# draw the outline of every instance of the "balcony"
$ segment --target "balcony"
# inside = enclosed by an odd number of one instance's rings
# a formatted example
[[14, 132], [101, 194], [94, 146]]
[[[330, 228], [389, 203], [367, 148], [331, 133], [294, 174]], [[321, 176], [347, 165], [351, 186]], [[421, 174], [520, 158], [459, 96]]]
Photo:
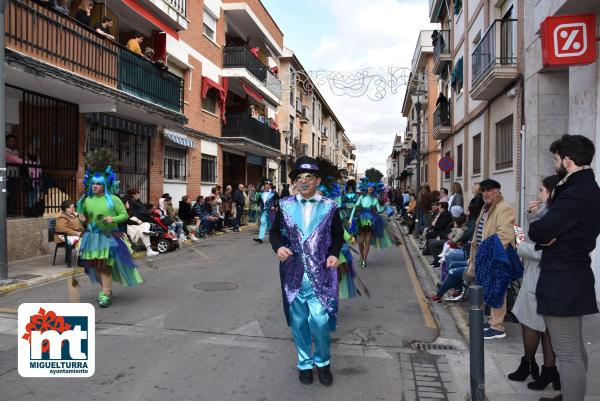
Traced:
[[248, 48], [241, 46], [226, 46], [223, 52], [223, 69], [222, 73], [223, 77], [242, 78], [261, 92], [273, 104], [278, 105], [281, 103], [282, 95], [282, 90], [281, 81], [270, 71], [268, 67], [259, 60]]
[[495, 20], [489, 28], [475, 49], [472, 54], [472, 82], [471, 97], [476, 100], [490, 100], [503, 91], [517, 76], [516, 33], [517, 23], [517, 19], [507, 19], [503, 20]]
[[31, 58], [69, 72], [77, 76], [96, 82], [113, 89], [118, 89], [149, 102], [179, 113], [182, 113], [183, 95], [183, 80], [152, 62], [131, 52], [119, 44], [102, 37], [92, 30], [69, 17], [58, 13], [31, 0], [9, 0], [5, 13], [5, 40], [7, 48]]
[[275, 157], [280, 155], [280, 149], [281, 143], [279, 131], [274, 130], [267, 125], [245, 114], [232, 113], [226, 115], [227, 124], [223, 124], [222, 131], [222, 142], [228, 146], [235, 148], [239, 150], [267, 157]]
[[187, 0], [144, 0], [148, 3], [148, 8], [159, 15], [158, 13], [162, 13], [167, 21], [176, 26], [177, 30], [184, 30], [188, 29], [188, 21], [186, 18], [186, 4]]
[[437, 39], [435, 42], [433, 54], [434, 54], [434, 59], [433, 70], [434, 74], [438, 75], [442, 74], [444, 70], [452, 60], [450, 42], [450, 30], [441, 30]]
[[305, 124], [309, 122], [309, 111], [308, 107], [304, 106], [303, 105], [302, 110], [300, 117], [300, 122], [303, 124]]
[[157, 104], [171, 110], [178, 111], [182, 111], [183, 80], [160, 66], [123, 48], [119, 48], [119, 61], [118, 88], [128, 93], [132, 94], [149, 102]]
[[452, 135], [451, 116], [451, 108], [449, 103], [439, 103], [436, 108], [433, 115], [433, 127], [432, 136], [434, 140], [442, 141], [446, 139]]

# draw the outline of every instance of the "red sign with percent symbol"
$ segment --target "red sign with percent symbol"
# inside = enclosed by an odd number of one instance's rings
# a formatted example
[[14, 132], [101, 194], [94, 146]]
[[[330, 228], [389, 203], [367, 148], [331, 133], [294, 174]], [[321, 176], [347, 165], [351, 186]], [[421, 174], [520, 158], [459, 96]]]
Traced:
[[454, 161], [451, 157], [447, 156], [445, 156], [439, 160], [438, 165], [441, 171], [445, 172], [449, 172], [453, 170], [454, 168]]
[[547, 17], [541, 24], [542, 60], [544, 67], [567, 65], [576, 65], [593, 63], [597, 58], [595, 33], [596, 27], [596, 21], [595, 14], [581, 14], [577, 15], [566, 15]]

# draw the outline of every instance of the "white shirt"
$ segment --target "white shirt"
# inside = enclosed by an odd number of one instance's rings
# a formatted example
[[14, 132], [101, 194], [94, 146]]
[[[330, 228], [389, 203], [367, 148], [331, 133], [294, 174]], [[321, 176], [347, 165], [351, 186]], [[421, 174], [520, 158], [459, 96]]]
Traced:
[[263, 204], [266, 204], [267, 201], [271, 191], [270, 190], [268, 191], [264, 191], [261, 195], [262, 201], [263, 199]]
[[[307, 199], [308, 200], [314, 199], [316, 202], [307, 202], [301, 203], [303, 210], [303, 232], [307, 230], [311, 220], [313, 214], [315, 203], [321, 201], [322, 197], [320, 194], [316, 193], [312, 197]], [[299, 194], [297, 194], [296, 197], [300, 203], [304, 198]]]

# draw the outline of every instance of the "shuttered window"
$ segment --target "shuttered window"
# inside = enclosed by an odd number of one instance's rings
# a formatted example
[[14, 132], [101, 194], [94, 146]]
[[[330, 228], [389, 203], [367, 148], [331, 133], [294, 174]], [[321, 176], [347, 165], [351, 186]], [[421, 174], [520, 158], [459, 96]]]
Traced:
[[463, 145], [461, 144], [457, 146], [457, 160], [456, 167], [457, 165], [456, 172], [456, 176], [458, 177], [462, 177], [463, 175]]
[[496, 157], [496, 169], [503, 169], [513, 167], [513, 116], [511, 115], [496, 124], [496, 149], [495, 153]]
[[472, 174], [481, 174], [481, 134], [478, 134], [473, 137], [472, 141], [473, 161], [473, 169]]

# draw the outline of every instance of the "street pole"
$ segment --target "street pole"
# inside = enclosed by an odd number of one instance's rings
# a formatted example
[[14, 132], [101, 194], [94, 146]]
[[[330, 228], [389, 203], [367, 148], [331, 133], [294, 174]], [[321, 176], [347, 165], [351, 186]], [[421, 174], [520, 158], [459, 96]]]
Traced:
[[469, 310], [469, 332], [470, 374], [471, 396], [471, 401], [485, 401], [484, 351], [484, 341], [483, 316], [484, 312], [483, 301], [483, 294], [482, 287], [478, 285], [471, 285], [468, 291], [470, 307]]
[[285, 140], [285, 159], [284, 168], [285, 166], [284, 173], [284, 177], [285, 183], [287, 183], [287, 179], [288, 173], [287, 174], [288, 166], [288, 161], [289, 163], [288, 156], [288, 139], [286, 135]]
[[[417, 149], [416, 174], [416, 188], [415, 197], [417, 197], [420, 190], [420, 147], [421, 141], [420, 137], [421, 131], [420, 121], [421, 105], [420, 100], [417, 93], [417, 101], [415, 105], [416, 112], [417, 118]], [[417, 198], [415, 213], [415, 223], [414, 236], [417, 240], [420, 235], [420, 228], [421, 222], [419, 218], [420, 216], [420, 208], [419, 201]]]
[[4, 69], [5, 49], [5, 37], [4, 32], [5, 26], [5, 11], [7, 0], [0, 0], [0, 29], [1, 33], [0, 46], [0, 126], [2, 131], [0, 137], [0, 280], [8, 279], [7, 242], [7, 226], [6, 222], [7, 216], [7, 195], [6, 191], [7, 185], [6, 181], [7, 177], [6, 162], [5, 124], [5, 73]]

